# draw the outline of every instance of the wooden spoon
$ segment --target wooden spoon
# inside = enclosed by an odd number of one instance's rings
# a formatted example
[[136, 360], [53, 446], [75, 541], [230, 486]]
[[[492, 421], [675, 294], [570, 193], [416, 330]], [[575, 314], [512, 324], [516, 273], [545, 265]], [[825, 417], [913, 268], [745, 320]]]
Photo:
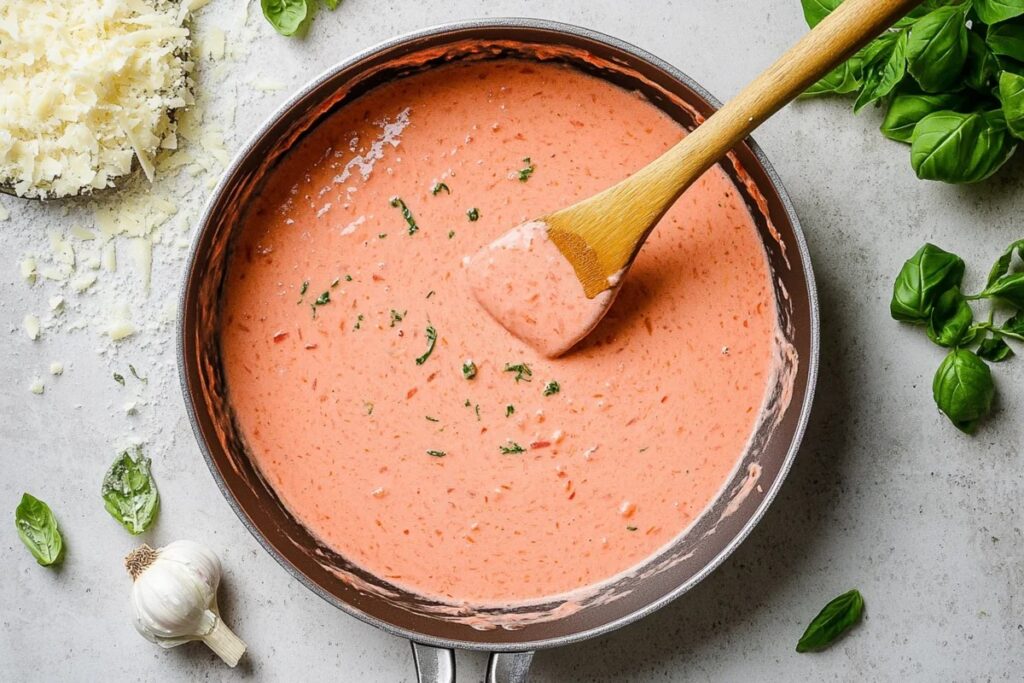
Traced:
[[564, 353], [594, 328], [610, 306], [624, 276], [650, 232], [678, 197], [699, 177], [761, 123], [857, 50], [923, 1], [919, 0], [846, 0], [749, 85], [674, 147], [633, 175], [597, 195], [516, 228], [478, 252], [467, 263], [470, 285], [479, 303], [504, 327], [550, 358]]

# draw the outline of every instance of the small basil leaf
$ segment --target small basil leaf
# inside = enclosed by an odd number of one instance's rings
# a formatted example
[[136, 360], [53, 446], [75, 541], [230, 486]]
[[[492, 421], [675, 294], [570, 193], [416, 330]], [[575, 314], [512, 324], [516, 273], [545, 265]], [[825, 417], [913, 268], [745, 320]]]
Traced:
[[982, 37], [973, 31], [968, 31], [968, 54], [965, 65], [963, 75], [964, 82], [969, 88], [986, 94], [990, 92], [999, 72], [999, 66], [994, 55]]
[[1024, 61], [1024, 20], [1017, 19], [989, 27], [986, 37], [986, 42], [993, 53], [998, 56], [1010, 58], [1017, 61]]
[[1024, 272], [1019, 272], [1006, 275], [999, 278], [985, 289], [981, 294], [982, 296], [999, 298], [1013, 305], [1019, 309], [1024, 309]]
[[980, 357], [991, 362], [1001, 362], [1013, 356], [1014, 352], [1002, 338], [989, 337], [983, 340], [979, 346], [977, 353]]
[[1007, 320], [999, 330], [1006, 333], [1012, 334], [1016, 336], [1024, 336], [1024, 312], [1019, 312]]
[[990, 412], [995, 390], [989, 367], [978, 355], [968, 349], [953, 349], [942, 362], [933, 379], [933, 396], [938, 407], [953, 423], [957, 428], [966, 433], [972, 433], [976, 427], [979, 420]]
[[908, 34], [905, 30], [897, 34], [886, 34], [897, 36], [892, 40], [886, 41], [885, 46], [876, 53], [870, 63], [865, 65], [864, 85], [854, 104], [854, 112], [858, 111], [865, 106], [889, 95], [903, 79], [906, 73], [907, 63], [907, 50]]
[[938, 92], [950, 89], [958, 79], [967, 57], [968, 42], [964, 8], [954, 5], [940, 7], [921, 18], [911, 26], [907, 48], [908, 69], [925, 92]]
[[858, 622], [863, 612], [864, 602], [860, 593], [855, 588], [839, 596], [828, 603], [810, 623], [796, 646], [796, 651], [801, 653], [823, 649], [832, 643], [841, 635]]
[[935, 301], [944, 292], [961, 284], [965, 268], [965, 264], [961, 258], [934, 245], [927, 243], [905, 262], [894, 283], [890, 310], [893, 318], [902, 321], [923, 324], [929, 321]]
[[996, 261], [990, 271], [986, 285], [986, 287], [990, 286], [996, 282], [999, 278], [1005, 275], [1009, 272], [1014, 252], [1016, 251], [1021, 260], [1024, 261], [1024, 238], [1014, 242], [1005, 250]]
[[1008, 128], [1012, 134], [1018, 138], [1024, 138], [1024, 77], [1004, 70], [999, 77], [999, 95], [1002, 105], [1002, 109]]
[[882, 133], [888, 138], [907, 143], [911, 142], [916, 124], [925, 116], [936, 111], [954, 109], [964, 103], [964, 97], [956, 93], [931, 94], [917, 93], [902, 93], [896, 95], [890, 104], [886, 115], [881, 126]]
[[61, 561], [63, 553], [63, 541], [54, 514], [46, 503], [25, 492], [15, 512], [15, 523], [19, 537], [34, 557], [39, 565], [49, 566]]
[[1016, 149], [1016, 142], [1008, 132], [1001, 111], [977, 113], [960, 113], [952, 111], [942, 111], [931, 113], [920, 120], [914, 130], [911, 151], [911, 164], [919, 178], [954, 183], [971, 183], [983, 180], [1000, 168]]
[[845, 94], [856, 91], [862, 84], [862, 59], [855, 55], [831, 71], [801, 94], [800, 98], [808, 98], [831, 94]]
[[806, 23], [812, 28], [816, 25], [838, 7], [842, 0], [801, 0]]
[[930, 339], [938, 345], [945, 347], [953, 347], [970, 341], [974, 334], [970, 329], [973, 322], [973, 312], [958, 286], [954, 286], [942, 293], [936, 300], [928, 323], [927, 332]]
[[133, 535], [141, 534], [151, 525], [157, 514], [159, 506], [159, 496], [155, 482], [151, 472], [151, 460], [140, 453], [134, 458], [125, 451], [112, 465], [104, 478], [101, 491], [107, 511]]
[[266, 19], [278, 33], [284, 36], [290, 36], [296, 33], [304, 23], [309, 13], [308, 0], [261, 0], [261, 8]]
[[1024, 0], [974, 0], [974, 8], [982, 22], [989, 25], [994, 24], [1011, 19], [1024, 13]]

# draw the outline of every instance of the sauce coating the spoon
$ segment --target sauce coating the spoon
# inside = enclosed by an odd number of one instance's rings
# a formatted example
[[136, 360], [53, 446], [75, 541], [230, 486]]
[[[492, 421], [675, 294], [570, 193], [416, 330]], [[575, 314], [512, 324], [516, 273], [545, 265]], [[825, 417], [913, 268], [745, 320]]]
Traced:
[[548, 237], [546, 224], [542, 221], [531, 221], [514, 228], [480, 250], [466, 262], [467, 279], [477, 302], [505, 329], [547, 357], [554, 358], [563, 354], [596, 327], [618, 290], [608, 289], [589, 300], [570, 263]]
[[720, 493], [746, 448], [774, 374], [776, 308], [765, 251], [741, 194], [717, 166], [686, 192], [647, 241], [609, 314], [571, 354], [552, 360], [508, 333], [475, 304], [463, 261], [516, 224], [588, 196], [628, 175], [680, 139], [681, 127], [640, 96], [562, 65], [506, 60], [449, 65], [382, 85], [332, 114], [278, 165], [251, 207], [230, 259], [220, 335], [226, 383], [238, 426], [258, 467], [294, 515], [325, 543], [376, 576], [426, 596], [453, 602], [498, 604], [551, 596], [604, 581], [638, 564], [683, 532]]

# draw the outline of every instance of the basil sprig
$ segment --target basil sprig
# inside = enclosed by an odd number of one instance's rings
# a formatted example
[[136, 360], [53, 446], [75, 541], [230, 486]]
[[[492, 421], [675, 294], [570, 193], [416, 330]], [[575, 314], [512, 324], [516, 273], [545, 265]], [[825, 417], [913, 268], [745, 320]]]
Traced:
[[39, 565], [49, 566], [59, 562], [62, 558], [64, 549], [63, 542], [54, 514], [47, 504], [28, 493], [24, 493], [20, 503], [15, 510], [15, 523], [19, 537], [34, 557]]
[[839, 596], [828, 603], [811, 622], [799, 640], [795, 650], [800, 653], [818, 651], [827, 647], [859, 621], [863, 612], [864, 602], [859, 590], [853, 589]]
[[[886, 137], [911, 145], [911, 165], [919, 178], [954, 183], [980, 182], [994, 173], [1013, 155], [1024, 132], [1024, 0], [975, 0], [971, 2], [943, 2], [936, 0], [925, 2], [808, 89], [804, 96], [853, 95], [855, 112], [872, 103], [888, 107], [880, 130]], [[813, 27], [839, 6], [841, 0], [801, 0], [807, 23]]]
[[[1018, 240], [1005, 249], [991, 269], [984, 290], [975, 295], [965, 295], [961, 290], [965, 267], [962, 258], [927, 243], [905, 262], [894, 283], [890, 311], [893, 319], [925, 326], [930, 341], [950, 350], [936, 372], [932, 385], [934, 399], [939, 409], [962, 431], [971, 433], [990, 411], [995, 393], [995, 385], [987, 362], [1003, 362], [1015, 354], [1006, 339], [1024, 341], [1024, 267], [1024, 240]], [[994, 323], [994, 309], [985, 321], [975, 322], [971, 301], [996, 300], [1017, 310], [1000, 325]]]
[[131, 534], [137, 535], [148, 529], [156, 517], [159, 507], [159, 494], [151, 470], [151, 460], [138, 451], [134, 458], [126, 451], [115, 460], [103, 480], [101, 491], [106, 510]]

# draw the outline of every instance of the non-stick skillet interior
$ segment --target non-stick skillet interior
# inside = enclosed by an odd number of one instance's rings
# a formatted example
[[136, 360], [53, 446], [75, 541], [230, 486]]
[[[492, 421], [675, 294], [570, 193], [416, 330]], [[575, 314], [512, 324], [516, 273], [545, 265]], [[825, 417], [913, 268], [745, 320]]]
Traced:
[[[432, 644], [496, 650], [533, 649], [594, 635], [647, 613], [705, 576], [751, 528], [788, 469], [792, 447], [802, 429], [805, 397], [816, 360], [816, 317], [805, 254], [795, 221], [772, 176], [752, 148], [742, 145], [723, 165], [745, 197], [757, 221], [777, 282], [781, 321], [800, 360], [792, 388], [792, 400], [773, 430], [763, 429], [727, 491], [740, 485], [750, 462], [762, 467], [759, 487], [733, 513], [721, 518], [728, 500], [724, 495], [687, 534], [635, 575], [609, 586], [603, 595], [616, 595], [614, 600], [598, 599], [575, 613], [511, 629], [481, 630], [436, 613], [435, 605], [366, 574], [318, 542], [292, 518], [252, 464], [233, 423], [219, 358], [218, 315], [230, 242], [250, 194], [259, 190], [261, 179], [290, 145], [330, 112], [377, 85], [407, 73], [458, 59], [487, 59], [509, 57], [559, 60], [641, 93], [688, 128], [714, 109], [694, 83], [632, 52], [627, 46], [608, 44], [581, 30], [536, 22], [516, 25], [493, 22], [444, 29], [390, 44], [326, 75], [294, 99], [250, 142], [241, 158], [229, 168], [206, 212], [182, 296], [181, 371], [193, 424], [219, 486], [244, 523], [286, 569], [331, 603], [385, 629]], [[741, 180], [737, 162], [764, 197], [754, 197]], [[358, 585], [363, 582], [380, 590], [364, 590]]]

